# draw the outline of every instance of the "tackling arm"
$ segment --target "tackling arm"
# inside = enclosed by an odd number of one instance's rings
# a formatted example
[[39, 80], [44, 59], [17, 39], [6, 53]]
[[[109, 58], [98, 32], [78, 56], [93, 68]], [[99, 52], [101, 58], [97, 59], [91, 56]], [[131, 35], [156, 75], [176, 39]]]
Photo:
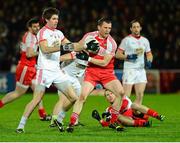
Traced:
[[88, 61], [96, 65], [103, 67], [107, 66], [113, 57], [112, 55], [106, 55], [105, 54], [104, 59], [100, 59], [90, 58]]
[[35, 52], [33, 48], [29, 47], [28, 46], [26, 53], [27, 58], [29, 58], [34, 57], [38, 55], [38, 50], [36, 53], [36, 50]]
[[41, 49], [43, 53], [47, 54], [55, 52], [60, 51], [60, 42], [59, 41], [55, 41], [52, 45], [53, 46], [48, 46], [47, 40], [43, 40], [45, 41], [42, 41], [38, 44], [40, 45], [40, 49]]

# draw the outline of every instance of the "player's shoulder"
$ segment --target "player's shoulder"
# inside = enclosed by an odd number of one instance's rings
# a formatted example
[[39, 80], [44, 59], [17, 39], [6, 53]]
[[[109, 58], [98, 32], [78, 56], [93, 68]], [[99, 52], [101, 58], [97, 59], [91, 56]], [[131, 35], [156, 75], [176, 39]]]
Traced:
[[146, 37], [142, 36], [141, 35], [141, 39], [147, 42], [149, 42], [149, 41]]
[[93, 32], [88, 32], [83, 36], [87, 36], [85, 37], [90, 36], [94, 36], [98, 35], [98, 31], [91, 31]]

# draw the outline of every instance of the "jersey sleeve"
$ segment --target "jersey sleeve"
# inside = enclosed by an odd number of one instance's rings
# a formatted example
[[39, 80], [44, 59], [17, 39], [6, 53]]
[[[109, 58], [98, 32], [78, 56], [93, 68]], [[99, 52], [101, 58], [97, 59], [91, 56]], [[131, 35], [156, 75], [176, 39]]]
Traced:
[[36, 38], [35, 40], [36, 37], [32, 34], [29, 33], [25, 39], [25, 43], [26, 47], [34, 48], [32, 47], [34, 47], [36, 43]]
[[145, 52], [147, 53], [151, 51], [150, 46], [150, 44], [148, 40], [146, 38], [145, 47]]

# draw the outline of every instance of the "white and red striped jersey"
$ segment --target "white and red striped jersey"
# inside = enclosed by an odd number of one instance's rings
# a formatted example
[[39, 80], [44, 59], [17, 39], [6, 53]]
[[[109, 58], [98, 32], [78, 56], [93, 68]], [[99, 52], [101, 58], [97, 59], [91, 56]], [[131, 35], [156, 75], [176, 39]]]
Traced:
[[[38, 62], [37, 67], [39, 69], [46, 69], [52, 71], [58, 71], [60, 67], [59, 65], [60, 53], [59, 51], [57, 52], [50, 53], [46, 54], [41, 51], [41, 47], [39, 50]], [[54, 29], [49, 28], [46, 24], [43, 28], [41, 28], [37, 35], [38, 42], [40, 42], [44, 40], [46, 40], [48, 45], [48, 46], [52, 46], [53, 42], [58, 41], [60, 42], [65, 38], [63, 33], [60, 30]]]
[[[93, 37], [99, 42], [100, 48], [99, 52], [96, 54], [94, 54], [90, 53], [90, 57], [92, 57], [96, 59], [103, 59], [104, 57], [103, 55], [107, 54], [111, 54], [113, 57], [109, 63], [106, 67], [102, 67], [105, 68], [110, 69], [114, 69], [114, 58], [115, 52], [117, 48], [117, 45], [115, 41], [110, 35], [106, 38], [104, 39], [99, 37], [98, 35], [98, 31], [93, 31], [95, 32], [90, 32], [84, 35], [85, 36], [81, 39], [84, 41], [86, 41], [86, 40], [89, 36], [92, 37]], [[100, 68], [102, 69], [103, 68], [97, 65], [95, 65], [91, 63], [87, 64], [90, 65], [87, 68], [93, 67]]]
[[27, 58], [26, 53], [28, 48], [33, 48], [33, 49], [36, 53], [38, 49], [38, 44], [37, 40], [36, 35], [35, 35], [28, 31], [29, 32], [26, 32], [23, 36], [20, 48], [21, 50], [21, 57], [19, 62], [22, 64], [29, 66], [35, 66], [36, 64], [36, 57], [33, 57]]
[[124, 69], [134, 68], [135, 69], [144, 68], [144, 54], [150, 52], [151, 52], [150, 45], [150, 44], [147, 38], [146, 38], [142, 36], [138, 37], [134, 37], [134, 36], [130, 34], [130, 35], [127, 36], [122, 40], [120, 46], [119, 44], [118, 50], [120, 50], [124, 51], [125, 55], [134, 54], [138, 54], [138, 58], [134, 61], [133, 62], [131, 61], [124, 61]]

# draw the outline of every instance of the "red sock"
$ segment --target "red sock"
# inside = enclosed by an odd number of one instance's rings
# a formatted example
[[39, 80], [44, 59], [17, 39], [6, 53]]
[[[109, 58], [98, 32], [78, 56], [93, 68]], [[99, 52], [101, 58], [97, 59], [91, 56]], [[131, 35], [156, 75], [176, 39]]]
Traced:
[[75, 125], [76, 122], [79, 117], [80, 116], [76, 113], [74, 111], [71, 115], [70, 119], [70, 123], [71, 125]]
[[1, 101], [3, 100], [0, 100], [0, 107], [1, 109], [4, 105], [5, 104]]
[[143, 127], [145, 122], [148, 122], [146, 120], [136, 119], [138, 120], [134, 120], [134, 126], [137, 127]]
[[147, 112], [147, 116], [148, 115], [152, 117], [157, 117], [158, 115], [159, 114], [155, 111], [151, 109], [150, 108]]
[[148, 121], [149, 117], [149, 115], [145, 114], [144, 113], [143, 119]]
[[44, 108], [42, 108], [38, 110], [39, 114], [40, 117], [43, 118], [46, 116], [46, 112]]
[[101, 125], [104, 127], [105, 127], [109, 126], [109, 122], [103, 121], [105, 120], [100, 120]]

